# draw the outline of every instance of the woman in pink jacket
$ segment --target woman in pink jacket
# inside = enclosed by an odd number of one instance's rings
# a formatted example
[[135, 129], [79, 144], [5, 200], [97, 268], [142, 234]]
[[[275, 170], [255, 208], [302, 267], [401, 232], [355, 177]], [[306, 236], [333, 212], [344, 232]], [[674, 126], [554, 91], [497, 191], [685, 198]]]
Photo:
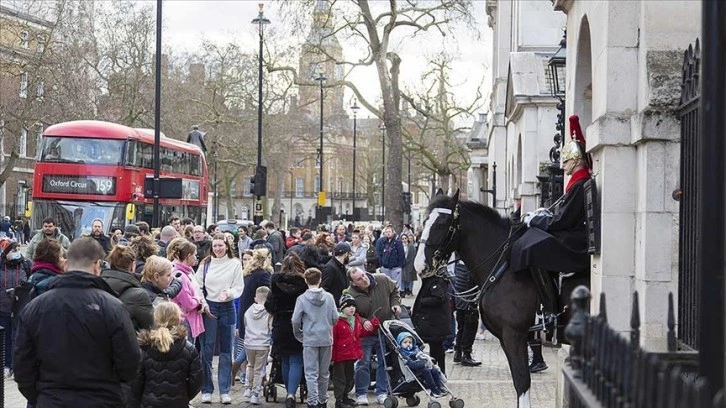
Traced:
[[193, 243], [184, 238], [179, 237], [171, 241], [167, 247], [167, 253], [168, 259], [172, 261], [174, 266], [173, 275], [182, 281], [182, 288], [180, 292], [173, 300], [181, 309], [185, 317], [189, 330], [189, 340], [193, 343], [196, 338], [205, 331], [202, 316], [203, 313], [208, 313], [208, 307], [197, 281], [194, 277], [194, 273], [193, 268], [197, 263], [196, 253], [197, 249]]

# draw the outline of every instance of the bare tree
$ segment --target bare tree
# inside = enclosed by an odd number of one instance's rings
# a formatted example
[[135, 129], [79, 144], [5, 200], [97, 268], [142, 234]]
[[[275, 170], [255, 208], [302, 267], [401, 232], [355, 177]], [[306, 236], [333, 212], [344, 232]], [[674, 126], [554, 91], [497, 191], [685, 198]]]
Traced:
[[[338, 86], [341, 82], [353, 91], [364, 107], [382, 119], [386, 126], [389, 158], [386, 162], [388, 178], [385, 201], [388, 219], [399, 228], [403, 222], [403, 211], [401, 199], [402, 186], [401, 182], [402, 168], [401, 106], [400, 71], [402, 60], [392, 43], [396, 42], [402, 47], [409, 40], [428, 32], [433, 32], [443, 36], [451, 33], [450, 29], [454, 22], [471, 23], [471, 1], [448, 0], [420, 1], [411, 0], [402, 2], [394, 0], [376, 3], [365, 0], [351, 2], [289, 1], [283, 2], [283, 10], [290, 23], [293, 19], [300, 21], [299, 16], [326, 2], [329, 8], [340, 12], [341, 18], [333, 26], [328, 36], [342, 35], [364, 48], [366, 55], [358, 61], [335, 61], [350, 70], [364, 66], [375, 66], [378, 76], [383, 108], [365, 98], [356, 85], [347, 80], [329, 82], [327, 86]], [[296, 73], [295, 82], [300, 86], [309, 86], [311, 82], [300, 78]], [[295, 67], [270, 67], [270, 69], [296, 72]], [[324, 43], [327, 39], [324, 35], [317, 50], [324, 52]], [[305, 28], [301, 25], [297, 25], [298, 33]]]

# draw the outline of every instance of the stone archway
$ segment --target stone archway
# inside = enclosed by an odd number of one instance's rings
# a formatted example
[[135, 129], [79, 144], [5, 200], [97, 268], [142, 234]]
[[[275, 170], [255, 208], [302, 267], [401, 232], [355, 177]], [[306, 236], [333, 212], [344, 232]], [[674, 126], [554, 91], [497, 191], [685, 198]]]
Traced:
[[592, 123], [592, 93], [593, 89], [592, 72], [592, 61], [591, 42], [590, 25], [587, 16], [583, 16], [577, 38], [576, 58], [574, 77], [574, 100], [573, 113], [579, 116], [582, 128], [585, 129]]

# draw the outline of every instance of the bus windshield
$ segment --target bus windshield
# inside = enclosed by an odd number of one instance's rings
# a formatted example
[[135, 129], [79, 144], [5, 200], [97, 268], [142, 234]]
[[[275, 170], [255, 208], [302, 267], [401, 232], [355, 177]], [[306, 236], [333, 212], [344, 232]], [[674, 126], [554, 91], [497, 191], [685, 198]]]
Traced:
[[55, 162], [89, 164], [121, 165], [124, 148], [125, 140], [86, 138], [45, 136], [43, 140], [40, 157], [40, 162]]
[[117, 202], [86, 202], [43, 200], [39, 200], [34, 203], [33, 209], [34, 225], [41, 226], [42, 220], [48, 217], [53, 217], [56, 221], [56, 226], [71, 240], [79, 237], [84, 234], [90, 234], [93, 220], [97, 218], [103, 222], [104, 228], [104, 233], [118, 229], [123, 229], [125, 222], [125, 205]]

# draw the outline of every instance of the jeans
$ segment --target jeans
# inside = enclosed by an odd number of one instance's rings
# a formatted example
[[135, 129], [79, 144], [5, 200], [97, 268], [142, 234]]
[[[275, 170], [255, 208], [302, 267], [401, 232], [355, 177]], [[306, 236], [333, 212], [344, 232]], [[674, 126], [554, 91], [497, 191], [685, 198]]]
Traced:
[[221, 394], [229, 394], [231, 386], [232, 354], [232, 347], [231, 340], [233, 336], [236, 319], [236, 313], [232, 302], [219, 302], [207, 301], [212, 315], [216, 316], [216, 320], [205, 315], [203, 316], [204, 321], [205, 331], [200, 337], [202, 337], [203, 351], [202, 355], [203, 363], [204, 381], [202, 387], [202, 393], [207, 393], [211, 394], [214, 390], [214, 384], [212, 378], [212, 362], [214, 354], [215, 344], [219, 335], [219, 346], [218, 383]]
[[4, 355], [5, 359], [4, 362], [5, 368], [12, 368], [13, 344], [14, 333], [14, 329], [12, 321], [12, 317], [8, 316], [0, 316], [0, 324], [4, 329]]
[[240, 340], [236, 342], [235, 352], [236, 352], [234, 361], [240, 364], [247, 360], [247, 355], [246, 350], [244, 347], [244, 339], [237, 339]]
[[357, 397], [366, 395], [370, 382], [370, 360], [374, 350], [378, 358], [378, 364], [376, 374], [376, 387], [375, 391], [376, 395], [387, 394], [388, 384], [387, 374], [385, 370], [385, 350], [381, 349], [381, 344], [377, 335], [362, 337], [361, 342], [363, 354], [363, 358], [355, 362], [355, 393]]
[[402, 268], [398, 267], [394, 268], [390, 268], [380, 267], [381, 273], [382, 273], [386, 275], [394, 281], [395, 281], [399, 290], [402, 290], [402, 279], [401, 281]]
[[303, 373], [303, 356], [302, 351], [290, 354], [280, 354], [282, 366], [282, 376], [286, 389], [288, 395], [295, 395], [301, 382]]

